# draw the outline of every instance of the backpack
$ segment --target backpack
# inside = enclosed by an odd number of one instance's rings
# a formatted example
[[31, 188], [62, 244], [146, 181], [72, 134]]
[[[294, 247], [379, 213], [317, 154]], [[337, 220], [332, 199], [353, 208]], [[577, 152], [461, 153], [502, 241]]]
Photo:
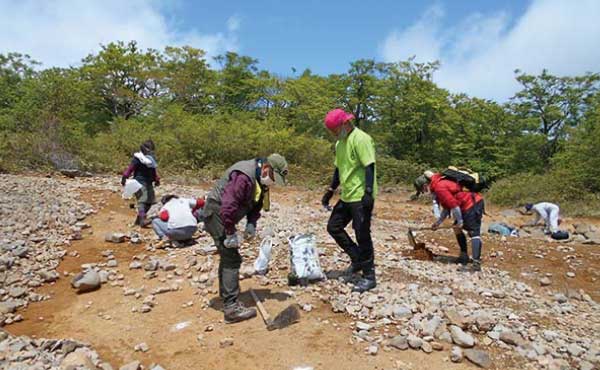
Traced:
[[486, 180], [484, 176], [472, 171], [469, 169], [460, 169], [454, 166], [450, 166], [441, 173], [444, 178], [457, 182], [458, 184], [472, 192], [480, 192], [489, 187], [489, 185]]
[[551, 234], [551, 238], [555, 240], [565, 240], [569, 238], [569, 233], [566, 231], [559, 231], [561, 230], [554, 232]]

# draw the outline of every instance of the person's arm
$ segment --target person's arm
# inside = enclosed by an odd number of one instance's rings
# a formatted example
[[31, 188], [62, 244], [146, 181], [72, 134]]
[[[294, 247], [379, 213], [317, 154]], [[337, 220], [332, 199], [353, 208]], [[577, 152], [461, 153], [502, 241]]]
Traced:
[[327, 190], [322, 199], [321, 204], [326, 208], [330, 208], [329, 203], [334, 194], [335, 190], [339, 187], [340, 183], [339, 175], [339, 171], [337, 167], [336, 167], [333, 174], [332, 181], [330, 186]]
[[437, 198], [434, 193], [433, 196], [433, 198], [432, 205], [434, 217], [435, 217], [438, 219], [439, 219], [441, 215], [440, 208], [439, 204], [437, 200]]
[[121, 184], [124, 186], [126, 181], [131, 175], [135, 170], [138, 162], [136, 159], [134, 159], [125, 170], [122, 174]]
[[236, 222], [235, 217], [237, 212], [241, 205], [246, 203], [253, 196], [252, 192], [253, 186], [252, 180], [247, 176], [240, 172], [235, 171], [230, 175], [230, 180], [226, 185], [223, 192], [221, 204], [221, 218], [227, 235], [235, 234], [236, 228]]
[[534, 226], [538, 224], [541, 219], [541, 216], [539, 212], [535, 211], [534, 212], [535, 216], [534, 220], [531, 221], [524, 224], [523, 226], [525, 227], [530, 226]]
[[366, 184], [365, 192], [370, 194], [374, 193], [373, 192], [375, 177], [375, 164], [374, 162], [369, 164], [369, 165], [365, 167], [365, 186]]
[[436, 221], [432, 226], [433, 231], [434, 230], [438, 228], [449, 215], [450, 213], [447, 209], [443, 208]]

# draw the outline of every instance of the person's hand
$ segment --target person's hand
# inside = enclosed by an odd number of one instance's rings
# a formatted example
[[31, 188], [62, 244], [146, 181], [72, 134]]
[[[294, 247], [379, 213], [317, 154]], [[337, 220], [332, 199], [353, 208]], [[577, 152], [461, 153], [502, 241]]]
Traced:
[[373, 209], [374, 204], [374, 200], [372, 194], [368, 192], [365, 192], [361, 200], [361, 202], [364, 208], [369, 209]]
[[321, 203], [323, 206], [325, 208], [329, 210], [331, 209], [329, 203], [334, 194], [334, 190], [330, 188], [329, 188], [322, 198]]
[[256, 227], [255, 225], [251, 223], [247, 223], [245, 229], [244, 235], [244, 239], [250, 239], [255, 237], [256, 233]]
[[125, 186], [127, 179], [127, 177], [126, 176], [122, 176], [121, 181], [121, 185], [124, 186]]
[[224, 246], [227, 248], [235, 248], [233, 249], [239, 248], [240, 244], [237, 234], [238, 233], [234, 233], [230, 235], [226, 235], [226, 238], [224, 242]]

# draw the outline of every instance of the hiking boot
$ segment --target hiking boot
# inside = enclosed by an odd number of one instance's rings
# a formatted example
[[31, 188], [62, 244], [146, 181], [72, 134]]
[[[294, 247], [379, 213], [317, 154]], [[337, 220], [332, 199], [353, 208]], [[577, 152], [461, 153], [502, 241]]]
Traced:
[[466, 265], [468, 262], [469, 264], [469, 257], [467, 253], [465, 253], [461, 252], [457, 260], [457, 264], [458, 263], [462, 265]]
[[345, 283], [347, 283], [351, 281], [356, 277], [354, 276], [362, 270], [362, 266], [360, 264], [356, 263], [351, 263], [343, 272], [341, 277]]
[[228, 324], [235, 323], [250, 319], [256, 317], [257, 313], [255, 308], [248, 308], [238, 302], [230, 306], [224, 308], [224, 321]]
[[471, 268], [472, 272], [480, 272], [481, 270], [481, 264], [480, 260], [473, 260], [473, 263]]
[[361, 293], [372, 289], [376, 287], [376, 280], [374, 275], [370, 276], [369, 276], [361, 278], [354, 286], [352, 290], [352, 292], [357, 292]]

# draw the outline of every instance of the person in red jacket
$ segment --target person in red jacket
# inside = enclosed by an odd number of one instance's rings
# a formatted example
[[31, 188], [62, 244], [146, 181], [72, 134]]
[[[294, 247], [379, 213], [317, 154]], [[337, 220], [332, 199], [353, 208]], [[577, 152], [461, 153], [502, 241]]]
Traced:
[[439, 203], [444, 208], [440, 216], [436, 222], [432, 225], [432, 229], [437, 229], [445, 219], [451, 214], [455, 221], [453, 227], [457, 241], [460, 247], [460, 255], [458, 261], [464, 266], [468, 263], [469, 259], [467, 247], [467, 240], [463, 230], [467, 231], [471, 239], [473, 266], [472, 271], [481, 271], [481, 259], [482, 243], [480, 235], [481, 223], [484, 212], [484, 202], [483, 198], [479, 193], [464, 191], [458, 183], [452, 180], [444, 178], [441, 174], [436, 173], [429, 176], [430, 181], [429, 186], [430, 191], [434, 193]]

